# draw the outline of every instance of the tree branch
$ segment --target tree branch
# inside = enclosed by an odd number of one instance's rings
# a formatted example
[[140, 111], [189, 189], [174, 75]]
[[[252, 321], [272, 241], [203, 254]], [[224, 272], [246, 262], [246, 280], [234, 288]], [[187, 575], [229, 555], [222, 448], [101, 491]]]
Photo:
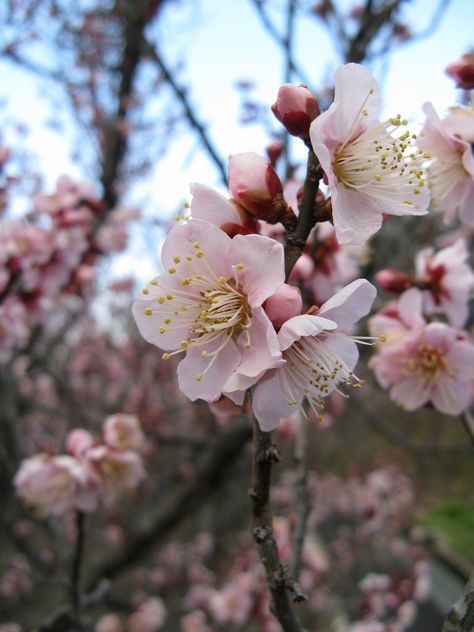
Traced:
[[[252, 487], [249, 492], [252, 503], [252, 534], [262, 563], [265, 569], [273, 603], [274, 614], [282, 626], [285, 632], [303, 632], [303, 628], [294, 610], [293, 602], [303, 601], [305, 597], [294, 582], [287, 574], [287, 568], [282, 565], [273, 533], [273, 520], [270, 502], [270, 491], [272, 463], [278, 462], [280, 457], [276, 448], [271, 442], [271, 433], [261, 432], [258, 422], [254, 419]], [[290, 598], [290, 590], [294, 595], [293, 599]]]

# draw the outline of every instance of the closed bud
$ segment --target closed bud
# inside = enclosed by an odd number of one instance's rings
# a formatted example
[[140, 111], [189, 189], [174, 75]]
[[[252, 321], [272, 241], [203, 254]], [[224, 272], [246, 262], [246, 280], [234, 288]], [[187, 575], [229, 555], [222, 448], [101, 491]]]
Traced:
[[303, 83], [297, 87], [290, 84], [285, 84], [280, 87], [276, 101], [272, 106], [272, 110], [277, 119], [281, 122], [290, 134], [308, 140], [310, 124], [320, 113], [319, 105], [316, 98]]
[[445, 71], [447, 75], [455, 80], [458, 88], [469, 90], [474, 89], [474, 52], [472, 52], [464, 55], [458, 60], [448, 65]]
[[278, 221], [278, 216], [283, 213], [287, 205], [283, 198], [283, 186], [277, 174], [271, 164], [263, 157], [257, 154], [248, 152], [244, 153], [234, 154], [229, 157], [229, 186], [233, 199], [241, 206], [255, 217], [272, 222]]
[[299, 289], [288, 284], [284, 283], [263, 305], [265, 311], [275, 328], [279, 329], [283, 323], [293, 317], [301, 314], [302, 304], [302, 297]]
[[395, 269], [386, 269], [379, 272], [375, 275], [376, 281], [383, 290], [392, 292], [401, 293], [413, 286], [413, 280], [406, 274]]
[[284, 147], [283, 142], [276, 140], [274, 140], [267, 146], [266, 151], [268, 157], [272, 165], [274, 166], [281, 155], [283, 151]]

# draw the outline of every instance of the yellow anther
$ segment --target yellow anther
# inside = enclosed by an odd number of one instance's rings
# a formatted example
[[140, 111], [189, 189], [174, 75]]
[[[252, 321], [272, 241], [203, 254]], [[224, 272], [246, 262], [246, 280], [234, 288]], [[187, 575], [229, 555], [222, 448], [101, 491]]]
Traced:
[[161, 304], [163, 304], [165, 301], [166, 300], [164, 296], [161, 296], [157, 298], [157, 301]]
[[182, 340], [180, 344], [180, 348], [184, 350], [188, 349], [188, 342], [186, 340]]
[[197, 242], [194, 242], [193, 247], [197, 249], [200, 249], [200, 245], [199, 242], [195, 241]]
[[204, 358], [208, 357], [207, 356], [207, 353], [209, 352], [206, 351], [202, 351], [201, 353], [201, 357]]
[[404, 200], [403, 203], [408, 205], [412, 205], [414, 203], [410, 200]]
[[188, 255], [187, 257], [186, 255], [186, 260], [190, 262], [191, 260], [192, 262], [192, 257]]
[[183, 304], [180, 308], [180, 310], [184, 312], [185, 311], [187, 310], [187, 307], [184, 305]]
[[183, 207], [187, 209], [190, 208], [190, 204], [188, 202], [184, 202]]
[[165, 333], [166, 329], [164, 326], [161, 326], [159, 330], [160, 335], [161, 334]]
[[167, 361], [169, 360], [171, 356], [170, 355], [169, 353], [163, 353], [162, 356], [162, 360]]
[[168, 270], [168, 271], [170, 274], [174, 274], [176, 273], [176, 269], [172, 267], [171, 266]]
[[223, 276], [219, 276], [219, 280], [218, 278], [220, 284], [225, 284], [226, 282], [226, 278]]
[[418, 195], [421, 192], [420, 189], [414, 189], [414, 194]]
[[250, 343], [246, 343], [245, 346], [246, 349], [250, 349], [251, 348], [251, 344]]
[[163, 322], [166, 324], [169, 324], [173, 321], [169, 318], [165, 318]]
[[142, 291], [142, 292], [144, 295], [148, 295], [149, 294], [149, 290], [148, 288], [144, 288]]
[[235, 266], [236, 269], [239, 270], [243, 270], [244, 268], [245, 267], [243, 263], [237, 263]]
[[150, 281], [150, 284], [156, 286], [158, 285], [158, 283], [156, 279], [152, 279], [154, 280]]
[[196, 274], [195, 277], [196, 280], [202, 280], [202, 275], [198, 274]]
[[382, 179], [380, 175], [375, 175], [374, 178], [377, 182], [380, 182]]
[[170, 301], [171, 300], [173, 300], [174, 296], [172, 294], [168, 294], [166, 297], [166, 299]]
[[378, 339], [382, 342], [387, 342], [388, 339], [387, 336], [386, 336], [382, 334], [381, 336], [380, 334]]
[[181, 260], [179, 256], [174, 256], [173, 259], [174, 262], [178, 264], [178, 262], [179, 264]]
[[204, 255], [203, 251], [202, 250], [198, 250], [196, 253], [196, 255], [198, 258], [202, 258]]
[[144, 311], [145, 315], [148, 315], [149, 316], [153, 314], [153, 310], [150, 308], [146, 308]]
[[199, 373], [195, 376], [195, 380], [198, 382], [200, 382], [203, 376], [203, 373]]

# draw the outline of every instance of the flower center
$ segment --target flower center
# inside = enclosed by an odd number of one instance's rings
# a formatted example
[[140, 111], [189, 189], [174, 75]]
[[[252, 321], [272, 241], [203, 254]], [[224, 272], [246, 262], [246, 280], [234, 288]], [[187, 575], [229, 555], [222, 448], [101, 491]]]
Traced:
[[[215, 361], [218, 355], [231, 339], [236, 339], [244, 331], [246, 338], [245, 348], [250, 348], [250, 338], [248, 332], [251, 322], [251, 313], [246, 294], [243, 290], [239, 281], [239, 274], [244, 268], [244, 264], [238, 262], [232, 266], [233, 276], [229, 278], [218, 276], [206, 259], [204, 252], [199, 243], [195, 241], [193, 253], [186, 256], [183, 262], [179, 256], [174, 257], [174, 262], [181, 265], [178, 273], [175, 267], [168, 268], [168, 273], [180, 280], [180, 289], [172, 288], [167, 285], [167, 276], [151, 281], [152, 288], [143, 290], [144, 294], [148, 294], [156, 289], [156, 300], [161, 307], [145, 309], [145, 315], [159, 314], [162, 318], [162, 324], [159, 329], [161, 334], [171, 330], [183, 330], [186, 334], [180, 343], [179, 349], [162, 355], [163, 360], [168, 360], [171, 356], [193, 348], [201, 348], [201, 357], [210, 359], [204, 370], [196, 375], [199, 382]], [[192, 264], [196, 260], [200, 262], [198, 274]], [[191, 273], [185, 277], [182, 271]]]
[[339, 182], [349, 189], [361, 191], [380, 201], [389, 202], [393, 197], [394, 187], [403, 198], [403, 203], [419, 210], [421, 206], [415, 202], [425, 184], [424, 173], [422, 166], [423, 161], [431, 156], [420, 149], [416, 150], [412, 148], [416, 135], [405, 130], [400, 136], [393, 136], [394, 132], [407, 125], [407, 120], [398, 115], [383, 122], [370, 126], [358, 135], [357, 131], [368, 113], [364, 107], [370, 97], [370, 93], [363, 104], [346, 138], [335, 151], [332, 165], [335, 176]]
[[434, 383], [438, 382], [442, 374], [449, 373], [449, 367], [443, 350], [432, 345], [420, 344], [416, 350], [416, 356], [413, 358], [407, 358], [402, 361], [403, 368], [401, 372], [402, 376], [406, 377], [412, 375], [417, 375], [423, 381], [424, 385], [428, 388]]
[[[355, 387], [361, 387], [365, 381], [358, 378], [341, 358], [337, 356], [325, 342], [314, 336], [307, 336], [299, 339], [290, 347], [281, 353], [286, 361], [280, 372], [282, 389], [288, 397], [288, 405], [300, 405], [300, 401], [295, 390], [296, 385], [298, 392], [302, 390], [306, 399], [319, 420], [323, 419], [321, 413], [324, 408], [324, 398], [335, 390], [345, 398], [350, 397], [338, 389], [338, 384], [344, 384]], [[339, 335], [325, 332], [326, 337]]]

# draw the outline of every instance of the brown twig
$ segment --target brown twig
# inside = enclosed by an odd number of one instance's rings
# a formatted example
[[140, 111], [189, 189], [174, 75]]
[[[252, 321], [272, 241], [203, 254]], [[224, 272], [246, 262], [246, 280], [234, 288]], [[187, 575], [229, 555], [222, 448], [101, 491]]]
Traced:
[[465, 410], [461, 415], [461, 419], [464, 427], [471, 441], [473, 448], [474, 446], [474, 418], [469, 410]]
[[219, 155], [217, 150], [212, 143], [203, 124], [198, 120], [187, 96], [185, 89], [178, 85], [171, 71], [165, 62], [156, 45], [149, 42], [145, 42], [146, 50], [151, 58], [158, 66], [166, 81], [171, 88], [181, 104], [190, 125], [196, 132], [217, 170], [224, 185], [227, 185], [227, 171], [224, 162]]
[[303, 628], [296, 614], [293, 604], [306, 598], [299, 589], [295, 581], [289, 577], [288, 570], [281, 562], [273, 532], [273, 520], [270, 499], [271, 469], [273, 463], [277, 463], [280, 459], [279, 453], [271, 441], [271, 433], [262, 432], [256, 420], [254, 420], [252, 486], [249, 492], [252, 503], [252, 535], [262, 563], [265, 569], [272, 598], [273, 613], [280, 623], [285, 632], [303, 632]]

